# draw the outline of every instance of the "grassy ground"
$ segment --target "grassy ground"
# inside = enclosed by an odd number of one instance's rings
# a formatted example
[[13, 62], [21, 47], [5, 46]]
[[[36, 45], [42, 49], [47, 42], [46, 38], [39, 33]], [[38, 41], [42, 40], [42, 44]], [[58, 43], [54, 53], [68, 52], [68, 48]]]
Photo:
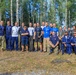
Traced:
[[[15, 51], [9, 52], [11, 51], [2, 51], [4, 52], [0, 52], [0, 72], [5, 72], [3, 73], [8, 72], [20, 72], [31, 71], [35, 70], [33, 71], [42, 70], [46, 70], [47, 74], [48, 73], [51, 71], [64, 72], [68, 73], [66, 72], [76, 75], [76, 55], [72, 54], [70, 55], [66, 55], [68, 54], [61, 55], [61, 53], [58, 55], [54, 54], [48, 55], [48, 53], [34, 52], [27, 52]], [[62, 61], [63, 60], [65, 61]]]

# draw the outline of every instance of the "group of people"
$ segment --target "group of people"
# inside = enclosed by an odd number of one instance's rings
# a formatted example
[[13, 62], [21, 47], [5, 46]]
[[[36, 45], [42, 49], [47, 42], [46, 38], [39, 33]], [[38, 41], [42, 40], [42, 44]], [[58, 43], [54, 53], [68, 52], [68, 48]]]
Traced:
[[22, 22], [22, 23], [19, 27], [19, 23], [17, 22], [16, 21], [14, 26], [13, 27], [10, 23], [10, 21], [7, 21], [7, 26], [6, 24], [5, 26], [3, 21], [0, 21], [0, 42], [1, 50], [5, 49], [4, 48], [4, 41], [6, 41], [6, 50], [12, 51], [13, 50], [19, 51], [17, 50], [26, 51], [31, 51], [38, 52], [36, 51], [44, 52], [44, 53], [48, 51], [49, 51], [49, 55], [53, 53], [54, 51], [57, 54], [59, 54], [61, 51], [63, 56], [64, 53], [71, 54], [73, 51], [76, 55], [76, 28], [74, 25], [72, 28], [68, 27], [70, 28], [66, 28], [66, 26], [57, 28], [55, 23], [51, 24], [53, 23], [48, 24], [48, 22], [42, 22], [41, 26], [39, 23], [33, 23], [35, 24], [29, 23], [29, 27], [26, 26], [24, 22]]

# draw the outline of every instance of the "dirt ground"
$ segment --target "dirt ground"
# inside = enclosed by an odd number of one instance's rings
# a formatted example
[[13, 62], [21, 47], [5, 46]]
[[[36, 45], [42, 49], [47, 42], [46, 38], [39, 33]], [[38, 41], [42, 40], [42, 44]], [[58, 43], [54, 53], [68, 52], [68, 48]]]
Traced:
[[[76, 55], [74, 54], [69, 55], [67, 54], [61, 55], [61, 53], [58, 55], [57, 55], [54, 53], [50, 55], [48, 53], [38, 52], [28, 52], [14, 51], [9, 52], [11, 51], [0, 51], [0, 73], [14, 73], [19, 72], [21, 73], [26, 72], [31, 73], [28, 75], [32, 75], [31, 72], [39, 72], [39, 73], [45, 71], [44, 73], [46, 74], [44, 75], [54, 75], [58, 74], [57, 75], [76, 75]], [[54, 73], [56, 72], [56, 74], [52, 74], [49, 74], [51, 73], [49, 72]], [[43, 75], [45, 74], [37, 74], [39, 75]], [[60, 73], [66, 73], [64, 74], [59, 74]], [[24, 74], [27, 75], [29, 74]]]

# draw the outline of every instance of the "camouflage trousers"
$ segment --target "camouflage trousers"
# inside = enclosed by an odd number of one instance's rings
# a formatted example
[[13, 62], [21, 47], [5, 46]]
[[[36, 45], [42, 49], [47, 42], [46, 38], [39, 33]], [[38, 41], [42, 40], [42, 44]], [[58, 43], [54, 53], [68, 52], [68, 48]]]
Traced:
[[0, 36], [0, 43], [1, 51], [4, 47], [4, 36]]

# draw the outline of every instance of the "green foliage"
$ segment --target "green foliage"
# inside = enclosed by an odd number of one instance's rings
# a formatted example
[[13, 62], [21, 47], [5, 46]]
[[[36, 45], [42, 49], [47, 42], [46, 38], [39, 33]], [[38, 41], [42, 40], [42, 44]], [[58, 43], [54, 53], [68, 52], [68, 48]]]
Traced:
[[[65, 15], [66, 17], [65, 13], [66, 14], [65, 10], [67, 9], [67, 15], [68, 13], [67, 18], [67, 22], [69, 25], [69, 16], [70, 18], [70, 25], [72, 25], [72, 23], [76, 21], [76, 0], [67, 0], [67, 2], [66, 4], [66, 0], [49, 0], [50, 4], [49, 2], [49, 7], [48, 6], [47, 0], [19, 0], [19, 7], [23, 8], [22, 9], [21, 14], [21, 20], [19, 21], [24, 22], [25, 22], [27, 26], [30, 21], [34, 23], [35, 22], [40, 22], [41, 23], [43, 21], [47, 21], [47, 18], [50, 22], [54, 22], [52, 23], [56, 22], [58, 25], [62, 25], [63, 19], [65, 22]], [[5, 17], [5, 12], [7, 8], [8, 10], [8, 11], [11, 15], [10, 10], [10, 0], [1, 0], [0, 5], [0, 13], [2, 13], [2, 17], [5, 21], [6, 20]], [[13, 5], [12, 9], [13, 7], [13, 16], [16, 12], [16, 0], [11, 0], [14, 2], [12, 3]], [[15, 19], [13, 19], [15, 23], [16, 17], [12, 17]], [[56, 20], [56, 18], [58, 16], [59, 18], [59, 20]], [[56, 7], [56, 4], [58, 4], [58, 7]], [[30, 9], [27, 7], [30, 6]], [[48, 9], [49, 8], [49, 11], [47, 11]], [[57, 16], [56, 15], [56, 14], [59, 14]], [[9, 3], [8, 4], [8, 5], [5, 4]], [[48, 15], [49, 16], [46, 15], [47, 13]], [[70, 10], [70, 15], [69, 13]], [[6, 2], [7, 1], [9, 2]]]

